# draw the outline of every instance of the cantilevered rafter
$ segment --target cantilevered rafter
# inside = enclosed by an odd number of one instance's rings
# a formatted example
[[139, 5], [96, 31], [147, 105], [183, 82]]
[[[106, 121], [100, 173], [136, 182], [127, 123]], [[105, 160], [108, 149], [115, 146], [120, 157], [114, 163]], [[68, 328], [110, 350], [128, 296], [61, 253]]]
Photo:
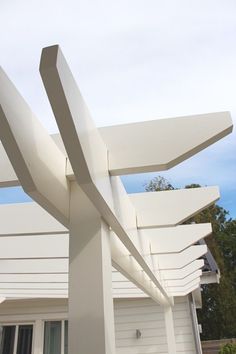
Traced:
[[220, 196], [218, 187], [204, 187], [200, 188], [188, 189], [143, 193], [135, 193], [130, 195], [130, 198], [137, 212], [137, 224], [139, 228], [174, 226], [180, 224], [205, 208], [206, 208], [218, 200]]

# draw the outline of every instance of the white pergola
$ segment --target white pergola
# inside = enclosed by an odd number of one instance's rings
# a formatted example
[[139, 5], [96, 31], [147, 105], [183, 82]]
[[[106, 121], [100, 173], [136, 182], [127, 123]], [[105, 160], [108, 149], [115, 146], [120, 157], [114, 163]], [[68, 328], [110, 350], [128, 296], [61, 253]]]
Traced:
[[65, 59], [58, 46], [43, 48], [40, 66], [41, 76], [60, 131], [60, 135], [50, 136], [33, 114], [28, 106], [2, 69], [0, 73], [0, 138], [3, 144], [0, 148], [0, 187], [20, 185], [35, 202], [0, 206], [0, 296], [4, 298], [45, 298], [69, 297], [69, 354], [115, 354], [113, 302], [112, 297], [133, 297], [148, 296], [164, 307], [167, 339], [169, 353], [175, 354], [176, 350], [172, 310], [174, 297], [187, 295], [199, 287], [204, 261], [200, 259], [207, 251], [207, 246], [195, 243], [211, 233], [211, 224], [179, 225], [187, 219], [215, 202], [219, 197], [218, 187], [211, 187], [127, 195], [119, 175], [165, 170], [174, 166], [232, 132], [232, 121], [228, 112], [215, 113], [100, 128], [96, 128]]

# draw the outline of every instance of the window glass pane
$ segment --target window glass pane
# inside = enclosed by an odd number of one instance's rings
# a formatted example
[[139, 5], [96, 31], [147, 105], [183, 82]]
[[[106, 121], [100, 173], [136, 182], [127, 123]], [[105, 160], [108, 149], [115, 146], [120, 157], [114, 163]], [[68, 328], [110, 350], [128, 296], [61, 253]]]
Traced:
[[65, 323], [64, 334], [64, 354], [68, 354], [68, 322], [66, 319]]
[[31, 354], [32, 352], [32, 342], [33, 326], [31, 325], [20, 325], [19, 328], [18, 336], [17, 349], [17, 354]]
[[0, 346], [0, 354], [13, 354], [14, 347], [15, 331], [15, 326], [2, 326], [0, 332], [1, 332], [0, 341], [1, 339]]
[[47, 321], [46, 323], [45, 321], [44, 334], [44, 354], [61, 354], [61, 321]]

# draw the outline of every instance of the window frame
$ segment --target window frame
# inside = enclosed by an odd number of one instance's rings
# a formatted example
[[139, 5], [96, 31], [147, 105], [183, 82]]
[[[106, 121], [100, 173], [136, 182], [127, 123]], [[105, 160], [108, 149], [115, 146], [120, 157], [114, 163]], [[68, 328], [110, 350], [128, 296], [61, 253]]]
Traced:
[[18, 337], [19, 331], [19, 326], [24, 325], [32, 325], [33, 329], [32, 330], [32, 354], [34, 354], [34, 345], [35, 327], [35, 321], [21, 321], [19, 322], [14, 321], [10, 322], [4, 322], [0, 323], [1, 328], [2, 327], [11, 326], [15, 326], [14, 344], [13, 354], [17, 354]]
[[61, 353], [59, 354], [66, 354], [64, 353], [65, 337], [65, 322], [69, 320], [66, 318], [55, 318], [57, 319], [53, 318], [52, 319], [46, 318], [48, 319], [43, 319], [42, 334], [43, 343], [42, 344], [42, 354], [44, 351], [44, 339], [45, 323], [53, 321], [52, 322], [56, 321], [61, 322]]

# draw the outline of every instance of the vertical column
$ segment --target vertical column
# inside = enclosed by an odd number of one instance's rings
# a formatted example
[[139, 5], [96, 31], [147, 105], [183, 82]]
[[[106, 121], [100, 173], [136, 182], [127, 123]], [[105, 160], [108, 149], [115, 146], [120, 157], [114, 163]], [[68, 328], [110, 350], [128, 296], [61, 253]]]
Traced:
[[69, 270], [69, 354], [115, 354], [114, 317], [112, 293], [112, 275], [110, 245], [110, 233], [108, 227], [101, 218], [97, 211], [87, 197], [75, 182], [71, 182], [70, 224]]
[[170, 306], [164, 306], [164, 315], [165, 319], [166, 335], [167, 339], [168, 353], [171, 354], [176, 354], [176, 343], [175, 338], [174, 325], [172, 307]]

